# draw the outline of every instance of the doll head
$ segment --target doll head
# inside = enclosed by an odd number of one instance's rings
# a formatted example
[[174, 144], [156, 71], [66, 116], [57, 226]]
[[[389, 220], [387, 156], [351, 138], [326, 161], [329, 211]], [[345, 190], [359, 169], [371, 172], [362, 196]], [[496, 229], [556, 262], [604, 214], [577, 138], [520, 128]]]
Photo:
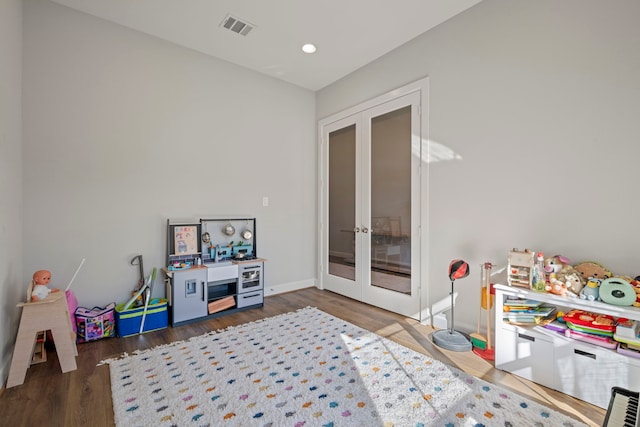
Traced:
[[47, 270], [39, 270], [34, 273], [33, 278], [34, 284], [39, 285], [45, 285], [45, 286], [49, 284], [51, 277], [51, 272]]

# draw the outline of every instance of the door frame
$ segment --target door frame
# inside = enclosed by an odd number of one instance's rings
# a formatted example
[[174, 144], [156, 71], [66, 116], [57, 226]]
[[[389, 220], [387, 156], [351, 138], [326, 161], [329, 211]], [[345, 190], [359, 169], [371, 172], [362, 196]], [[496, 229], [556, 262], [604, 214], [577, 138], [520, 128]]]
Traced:
[[324, 198], [325, 186], [323, 181], [327, 173], [323, 164], [324, 157], [323, 136], [325, 127], [330, 124], [361, 113], [377, 106], [412, 93], [419, 93], [420, 97], [419, 105], [420, 151], [420, 165], [418, 169], [420, 188], [418, 216], [419, 220], [418, 229], [419, 264], [417, 269], [418, 273], [418, 286], [419, 312], [416, 318], [422, 322], [430, 320], [428, 276], [428, 256], [429, 252], [428, 241], [428, 183], [429, 135], [428, 120], [429, 78], [425, 77], [416, 81], [373, 98], [319, 120], [317, 140], [318, 152], [318, 203], [319, 209], [318, 232], [317, 236], [319, 249], [317, 262], [318, 268], [318, 289], [324, 289], [323, 274], [329, 268], [325, 263], [324, 254], [327, 249], [323, 238], [325, 227], [323, 213], [326, 207]]

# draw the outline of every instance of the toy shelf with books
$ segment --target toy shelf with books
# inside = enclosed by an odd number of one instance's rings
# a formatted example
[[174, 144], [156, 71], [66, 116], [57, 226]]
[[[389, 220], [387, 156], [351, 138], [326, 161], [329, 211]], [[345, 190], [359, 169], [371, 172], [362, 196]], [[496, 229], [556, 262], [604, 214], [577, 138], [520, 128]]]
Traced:
[[[496, 305], [495, 316], [495, 367], [572, 396], [606, 409], [610, 399], [610, 389], [615, 386], [640, 391], [640, 344], [638, 335], [640, 322], [640, 307], [615, 305], [573, 297], [566, 297], [515, 286], [495, 284]], [[594, 321], [586, 324], [581, 321], [583, 317], [587, 319], [592, 317]], [[564, 323], [555, 320], [558, 314], [563, 314]]]

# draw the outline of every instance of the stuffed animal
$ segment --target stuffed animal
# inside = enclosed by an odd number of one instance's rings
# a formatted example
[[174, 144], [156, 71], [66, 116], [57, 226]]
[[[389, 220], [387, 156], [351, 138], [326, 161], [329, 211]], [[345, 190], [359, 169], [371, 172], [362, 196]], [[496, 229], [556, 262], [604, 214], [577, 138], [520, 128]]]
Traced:
[[591, 301], [595, 301], [600, 300], [599, 295], [599, 287], [601, 283], [601, 279], [590, 277], [585, 287], [581, 290], [580, 295], [580, 299], [585, 299]]
[[567, 289], [569, 296], [579, 296], [581, 291], [584, 286], [586, 282], [576, 270], [570, 265], [565, 265], [557, 274], [557, 278], [564, 283]]
[[548, 275], [549, 280], [545, 289], [548, 292], [553, 293], [558, 295], [575, 297], [579, 296], [581, 290], [586, 282], [570, 264], [570, 260], [566, 257], [560, 255], [556, 255], [544, 260], [544, 267], [545, 271]]
[[562, 296], [567, 296], [567, 287], [565, 283], [557, 278], [557, 273], [549, 273], [549, 280], [546, 286], [545, 285], [545, 290], [550, 293]]
[[611, 272], [599, 263], [593, 262], [583, 262], [574, 266], [574, 268], [582, 278], [585, 284], [591, 277], [596, 279], [603, 280], [609, 278], [613, 276]]
[[554, 257], [548, 258], [544, 260], [544, 269], [547, 274], [555, 273], [559, 273], [565, 266], [570, 264], [570, 260], [563, 256], [559, 255], [555, 255]]
[[573, 271], [575, 272], [563, 273], [558, 274], [559, 279], [565, 283], [567, 289], [567, 293], [569, 296], [578, 297], [580, 294], [585, 284], [583, 283], [582, 279], [577, 272]]

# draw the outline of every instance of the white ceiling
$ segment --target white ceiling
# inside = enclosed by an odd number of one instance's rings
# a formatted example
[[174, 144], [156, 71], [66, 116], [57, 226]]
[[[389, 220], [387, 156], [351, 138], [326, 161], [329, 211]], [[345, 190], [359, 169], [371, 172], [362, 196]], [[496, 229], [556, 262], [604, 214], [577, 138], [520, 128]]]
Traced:
[[[477, 3], [482, 0], [210, 0], [52, 0], [52, 1], [233, 63], [314, 91], [322, 88], [363, 66]], [[241, 36], [219, 26], [228, 13], [256, 26], [247, 36]], [[304, 54], [301, 50], [302, 44], [311, 42], [319, 47], [315, 55]]]

